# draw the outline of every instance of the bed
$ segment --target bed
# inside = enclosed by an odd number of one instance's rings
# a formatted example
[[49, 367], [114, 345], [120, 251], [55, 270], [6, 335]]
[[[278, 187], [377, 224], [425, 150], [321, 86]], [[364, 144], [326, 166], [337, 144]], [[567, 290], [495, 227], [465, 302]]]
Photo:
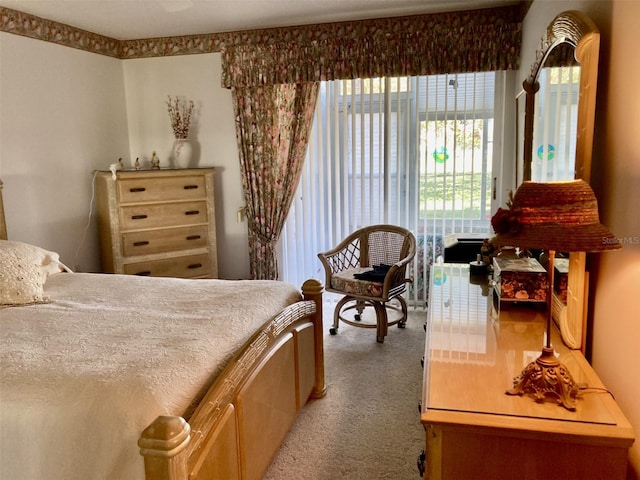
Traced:
[[322, 334], [322, 284], [310, 279], [299, 289], [283, 282], [239, 280], [194, 280], [69, 272], [56, 253], [32, 245], [7, 240], [0, 194], [0, 329], [0, 478], [23, 479], [249, 479], [261, 478], [299, 411], [309, 399], [325, 395]]

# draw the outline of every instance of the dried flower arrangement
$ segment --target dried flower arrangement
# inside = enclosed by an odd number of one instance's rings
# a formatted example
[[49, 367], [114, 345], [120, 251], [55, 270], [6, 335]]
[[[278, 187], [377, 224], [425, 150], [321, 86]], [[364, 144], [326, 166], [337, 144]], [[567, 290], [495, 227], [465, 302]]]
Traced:
[[176, 96], [174, 100], [169, 94], [167, 104], [172, 128], [176, 139], [188, 139], [189, 134], [191, 119], [194, 107], [194, 103], [190, 100], [188, 101], [182, 97]]

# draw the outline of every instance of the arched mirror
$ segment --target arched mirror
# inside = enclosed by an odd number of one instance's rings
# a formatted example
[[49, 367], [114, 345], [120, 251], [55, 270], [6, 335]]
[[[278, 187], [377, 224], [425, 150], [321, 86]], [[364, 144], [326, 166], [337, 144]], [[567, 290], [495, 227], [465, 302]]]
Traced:
[[[558, 14], [549, 25], [539, 48], [529, 77], [523, 83], [525, 94], [525, 110], [523, 158], [523, 180], [546, 181], [580, 179], [590, 182], [600, 35], [594, 23], [580, 11], [567, 11]], [[585, 269], [586, 253], [571, 253], [568, 262], [568, 283], [566, 300], [556, 295], [553, 300], [553, 312], [565, 343], [571, 348], [584, 350], [586, 333], [586, 311], [588, 278]]]
[[531, 160], [529, 179], [537, 182], [570, 180], [576, 177], [576, 156], [577, 124], [579, 98], [579, 83], [581, 68], [575, 57], [575, 48], [571, 43], [563, 42], [554, 47], [539, 71], [535, 85], [533, 117], [532, 147], [529, 151]]

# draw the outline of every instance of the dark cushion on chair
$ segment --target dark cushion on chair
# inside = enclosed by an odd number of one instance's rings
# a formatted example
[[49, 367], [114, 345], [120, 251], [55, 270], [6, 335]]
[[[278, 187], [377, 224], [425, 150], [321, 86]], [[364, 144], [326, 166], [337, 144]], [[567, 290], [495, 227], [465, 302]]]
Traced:
[[387, 273], [391, 267], [391, 265], [386, 265], [382, 264], [374, 267], [370, 270], [359, 273], [354, 274], [354, 277], [361, 280], [383, 283]]

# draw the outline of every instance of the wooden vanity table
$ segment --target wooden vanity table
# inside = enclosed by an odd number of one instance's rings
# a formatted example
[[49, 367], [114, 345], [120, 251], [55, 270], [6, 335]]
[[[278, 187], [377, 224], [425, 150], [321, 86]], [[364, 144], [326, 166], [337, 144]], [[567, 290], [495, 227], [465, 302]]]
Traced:
[[512, 306], [499, 312], [492, 300], [491, 287], [481, 279], [470, 279], [468, 266], [464, 264], [441, 264], [432, 266], [425, 354], [421, 421], [426, 431], [426, 478], [432, 480], [541, 479], [545, 478], [574, 479], [625, 479], [628, 450], [635, 439], [632, 427], [581, 352], [565, 348], [556, 331], [551, 338], [554, 348], [583, 391], [573, 413], [551, 400], [538, 404], [530, 396], [512, 396], [504, 393], [525, 366], [539, 356], [544, 342], [546, 311], [522, 306]]

